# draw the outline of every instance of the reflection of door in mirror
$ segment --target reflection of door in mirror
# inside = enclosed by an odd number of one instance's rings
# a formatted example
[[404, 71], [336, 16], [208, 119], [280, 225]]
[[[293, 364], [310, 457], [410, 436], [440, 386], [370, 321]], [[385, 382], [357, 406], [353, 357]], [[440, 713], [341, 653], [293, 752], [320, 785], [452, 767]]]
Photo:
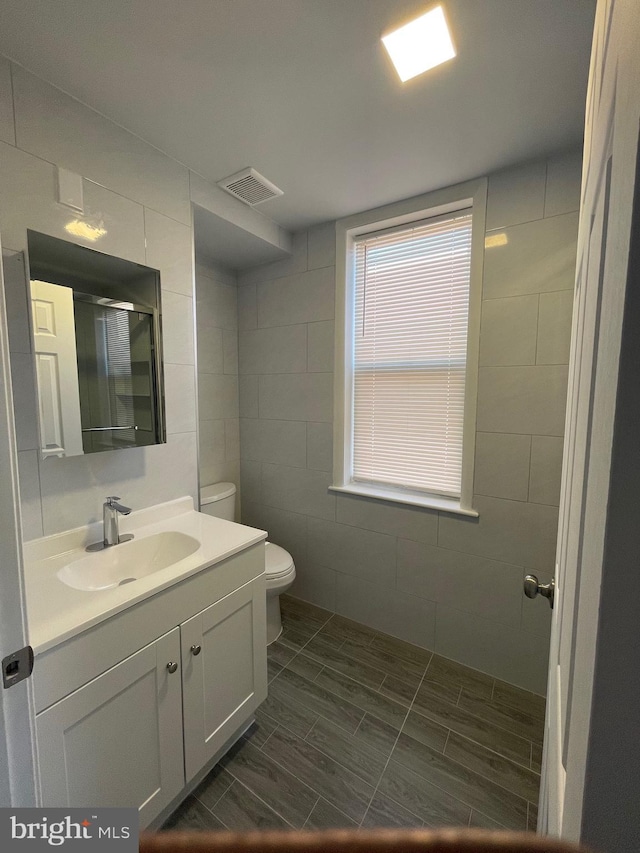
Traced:
[[83, 453], [74, 320], [73, 295], [72, 289], [41, 281], [31, 281], [31, 297], [35, 359], [41, 434], [40, 439], [43, 456], [69, 456]]
[[156, 443], [153, 347], [153, 314], [151, 310], [125, 303], [100, 299], [74, 292], [76, 341], [84, 452], [93, 452]]

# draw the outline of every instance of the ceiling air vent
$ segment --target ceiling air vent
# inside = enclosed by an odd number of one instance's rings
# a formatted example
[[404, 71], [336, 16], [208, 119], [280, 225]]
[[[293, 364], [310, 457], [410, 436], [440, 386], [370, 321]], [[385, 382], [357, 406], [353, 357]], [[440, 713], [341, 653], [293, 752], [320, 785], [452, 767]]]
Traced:
[[282, 195], [283, 191], [266, 179], [253, 168], [246, 168], [218, 182], [219, 186], [237, 198], [248, 204], [253, 206]]

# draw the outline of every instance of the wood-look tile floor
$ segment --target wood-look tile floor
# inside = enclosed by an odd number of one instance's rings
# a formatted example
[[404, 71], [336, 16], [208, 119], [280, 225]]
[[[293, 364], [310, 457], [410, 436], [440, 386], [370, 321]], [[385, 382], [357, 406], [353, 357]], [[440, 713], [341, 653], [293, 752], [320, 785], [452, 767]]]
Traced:
[[535, 830], [544, 717], [544, 699], [424, 650], [291, 597], [282, 597], [283, 634], [268, 650], [269, 696], [256, 713], [256, 722], [166, 823], [162, 829], [229, 829], [438, 826], [447, 825]]

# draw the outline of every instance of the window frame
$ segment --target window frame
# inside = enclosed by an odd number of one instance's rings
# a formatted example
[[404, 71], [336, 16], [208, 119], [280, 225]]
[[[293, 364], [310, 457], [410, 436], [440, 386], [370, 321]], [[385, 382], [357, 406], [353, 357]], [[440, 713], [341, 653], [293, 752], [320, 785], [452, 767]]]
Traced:
[[[342, 219], [336, 222], [336, 312], [335, 335], [334, 415], [333, 485], [328, 488], [332, 491], [429, 508], [475, 517], [479, 515], [472, 507], [479, 355], [480, 321], [488, 179], [481, 178], [391, 204]], [[459, 499], [387, 486], [352, 481], [353, 390], [354, 276], [355, 238], [366, 234], [398, 227], [464, 209], [471, 208], [472, 220], [469, 307], [463, 426], [463, 451], [461, 477], [461, 494]]]

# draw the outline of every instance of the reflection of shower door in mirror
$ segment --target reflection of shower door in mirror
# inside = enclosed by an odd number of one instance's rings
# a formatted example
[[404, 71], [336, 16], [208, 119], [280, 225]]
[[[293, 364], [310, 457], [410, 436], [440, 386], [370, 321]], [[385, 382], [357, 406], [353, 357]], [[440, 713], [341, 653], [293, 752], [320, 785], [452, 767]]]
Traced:
[[43, 456], [70, 456], [83, 454], [74, 318], [73, 295], [71, 289], [40, 281], [32, 281], [31, 285], [34, 349], [40, 420], [40, 444]]
[[142, 446], [156, 443], [155, 381], [153, 355], [154, 341], [154, 317], [151, 309], [74, 292], [75, 314], [75, 325], [84, 453], [136, 446]]

